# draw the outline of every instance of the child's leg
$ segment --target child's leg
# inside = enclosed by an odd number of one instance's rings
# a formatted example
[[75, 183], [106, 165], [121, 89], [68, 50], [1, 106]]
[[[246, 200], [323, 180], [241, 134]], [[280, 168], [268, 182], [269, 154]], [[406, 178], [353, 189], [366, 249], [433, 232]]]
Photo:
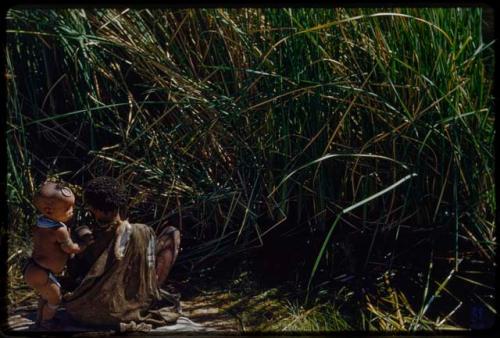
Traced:
[[43, 308], [47, 301], [45, 300], [40, 296], [39, 297], [37, 306], [36, 325], [40, 325], [43, 315]]
[[42, 297], [47, 300], [42, 309], [42, 316], [41, 320], [44, 321], [49, 320], [53, 318], [61, 302], [61, 293], [59, 285], [49, 279], [48, 283], [40, 289], [40, 293]]
[[53, 281], [49, 277], [49, 272], [33, 263], [32, 262], [25, 270], [24, 278], [28, 285], [37, 291], [45, 302], [40, 302], [38, 306], [42, 306], [41, 313], [41, 320], [43, 321], [51, 319], [54, 315], [61, 301], [61, 296], [60, 287]]

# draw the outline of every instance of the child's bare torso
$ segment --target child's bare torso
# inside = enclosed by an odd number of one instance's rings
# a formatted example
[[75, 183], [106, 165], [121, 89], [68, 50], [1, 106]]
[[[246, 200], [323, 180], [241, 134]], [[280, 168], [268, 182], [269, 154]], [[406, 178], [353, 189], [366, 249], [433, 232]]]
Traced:
[[69, 257], [69, 255], [62, 250], [60, 244], [57, 239], [57, 232], [62, 230], [67, 231], [66, 229], [54, 228], [42, 228], [35, 226], [33, 233], [33, 247], [32, 258], [41, 266], [48, 269], [57, 274], [63, 270]]

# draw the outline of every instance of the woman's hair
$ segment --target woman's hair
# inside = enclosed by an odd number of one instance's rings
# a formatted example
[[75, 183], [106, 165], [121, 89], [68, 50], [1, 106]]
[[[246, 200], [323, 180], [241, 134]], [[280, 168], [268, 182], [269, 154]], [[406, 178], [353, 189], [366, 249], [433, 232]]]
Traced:
[[115, 178], [103, 176], [91, 180], [84, 185], [83, 196], [84, 203], [94, 208], [104, 212], [119, 211], [121, 216], [125, 218], [128, 204], [128, 197], [124, 187]]

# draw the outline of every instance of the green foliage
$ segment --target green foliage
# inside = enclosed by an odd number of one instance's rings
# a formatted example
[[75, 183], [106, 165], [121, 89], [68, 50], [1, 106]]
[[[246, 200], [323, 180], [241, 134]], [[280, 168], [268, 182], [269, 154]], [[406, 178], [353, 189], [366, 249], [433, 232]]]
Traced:
[[192, 242], [179, 261], [196, 265], [211, 257], [222, 258], [266, 244], [270, 235], [299, 232], [307, 246], [309, 270], [302, 278], [312, 277], [320, 267], [330, 275], [337, 270], [335, 242], [346, 230], [372, 238], [361, 258], [363, 272], [389, 250], [396, 256], [398, 238], [411, 237], [418, 253], [418, 243], [433, 233], [446, 233], [441, 254], [450, 258], [457, 269], [460, 260], [482, 259], [490, 268], [495, 260], [494, 137], [494, 113], [492, 107], [492, 78], [486, 70], [493, 65], [491, 43], [481, 37], [481, 10], [476, 8], [386, 9], [64, 9], [13, 9], [8, 12], [6, 54], [7, 92], [7, 194], [12, 228], [25, 233], [34, 211], [29, 201], [37, 182], [49, 175], [58, 175], [78, 186], [93, 175], [115, 175], [127, 184], [133, 196], [131, 216], [157, 226], [167, 220], [189, 214], [195, 221], [184, 226], [183, 233]]

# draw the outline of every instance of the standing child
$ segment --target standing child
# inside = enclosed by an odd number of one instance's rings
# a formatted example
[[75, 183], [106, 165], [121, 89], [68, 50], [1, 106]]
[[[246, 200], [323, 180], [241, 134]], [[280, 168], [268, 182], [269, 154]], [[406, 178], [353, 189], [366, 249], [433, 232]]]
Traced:
[[61, 302], [61, 287], [55, 275], [60, 274], [63, 270], [70, 255], [84, 250], [91, 241], [79, 244], [72, 242], [68, 228], [65, 223], [72, 218], [75, 201], [75, 196], [71, 190], [60, 183], [52, 182], [44, 182], [34, 197], [34, 204], [41, 214], [33, 231], [33, 248], [32, 255], [23, 268], [24, 278], [28, 285], [37, 291], [41, 297], [38, 313], [38, 325], [42, 328], [50, 328], [54, 326], [53, 318]]

